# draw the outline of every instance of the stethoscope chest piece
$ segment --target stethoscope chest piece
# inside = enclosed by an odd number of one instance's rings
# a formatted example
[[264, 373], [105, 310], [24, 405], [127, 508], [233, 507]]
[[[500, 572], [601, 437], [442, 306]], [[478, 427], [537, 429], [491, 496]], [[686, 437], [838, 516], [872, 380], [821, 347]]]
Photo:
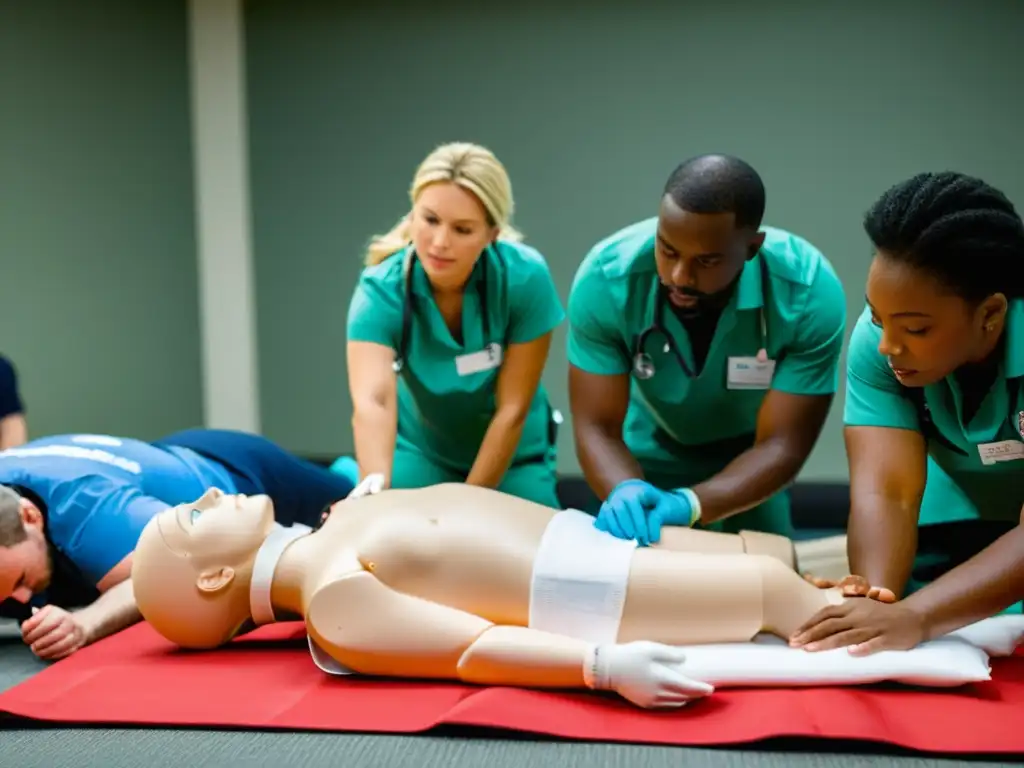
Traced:
[[649, 354], [641, 352], [635, 356], [634, 363], [634, 373], [637, 378], [643, 380], [648, 380], [654, 377], [655, 369], [654, 363]]

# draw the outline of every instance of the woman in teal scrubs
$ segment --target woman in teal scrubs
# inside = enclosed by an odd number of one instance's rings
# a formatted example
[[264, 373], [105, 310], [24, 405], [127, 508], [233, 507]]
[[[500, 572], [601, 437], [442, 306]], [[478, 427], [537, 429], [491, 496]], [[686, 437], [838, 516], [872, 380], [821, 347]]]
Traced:
[[566, 316], [546, 261], [509, 223], [514, 204], [507, 171], [488, 149], [456, 142], [438, 147], [419, 165], [411, 189], [412, 210], [387, 234], [373, 240], [349, 309], [347, 355], [356, 455], [361, 476], [381, 472], [389, 487], [408, 488], [459, 481], [493, 488], [556, 508], [555, 424], [558, 419], [540, 382], [553, 331]]
[[[1024, 224], [1008, 198], [981, 180], [956, 173], [928, 173], [915, 176], [887, 190], [866, 214], [865, 227], [875, 249], [866, 288], [867, 305], [853, 332], [848, 355], [845, 431], [851, 478], [851, 508], [847, 541], [851, 571], [901, 597], [965, 563], [1018, 525], [1024, 498], [1024, 247]], [[974, 565], [958, 570], [966, 580], [979, 575]]]

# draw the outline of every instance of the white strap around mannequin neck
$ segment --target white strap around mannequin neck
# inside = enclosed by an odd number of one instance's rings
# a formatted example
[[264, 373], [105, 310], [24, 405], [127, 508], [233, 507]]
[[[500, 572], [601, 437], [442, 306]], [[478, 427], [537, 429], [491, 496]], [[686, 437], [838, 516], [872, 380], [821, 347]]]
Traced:
[[274, 573], [284, 550], [293, 542], [313, 530], [308, 526], [296, 523], [288, 528], [275, 523], [275, 527], [267, 537], [256, 554], [253, 566], [250, 589], [250, 605], [251, 617], [257, 626], [273, 623], [276, 619], [271, 598], [271, 591]]

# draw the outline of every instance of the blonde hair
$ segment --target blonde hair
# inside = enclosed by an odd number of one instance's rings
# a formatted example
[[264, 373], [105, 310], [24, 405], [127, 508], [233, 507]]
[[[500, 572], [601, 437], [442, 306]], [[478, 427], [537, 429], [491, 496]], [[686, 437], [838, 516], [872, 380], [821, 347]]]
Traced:
[[[470, 143], [457, 142], [440, 145], [422, 161], [416, 172], [409, 193], [413, 205], [423, 189], [434, 183], [449, 182], [457, 184], [476, 196], [485, 208], [491, 226], [499, 226], [499, 238], [510, 241], [521, 241], [524, 237], [510, 223], [514, 205], [510, 179], [505, 168], [493, 153], [484, 147]], [[389, 232], [372, 238], [364, 261], [367, 266], [376, 265], [407, 246], [411, 239], [411, 212], [404, 215]]]

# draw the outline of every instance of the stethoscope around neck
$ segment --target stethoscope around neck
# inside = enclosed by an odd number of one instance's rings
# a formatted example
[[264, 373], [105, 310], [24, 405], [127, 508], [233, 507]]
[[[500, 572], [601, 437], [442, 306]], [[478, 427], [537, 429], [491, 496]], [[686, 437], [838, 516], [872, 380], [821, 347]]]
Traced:
[[[413, 289], [412, 271], [417, 258], [414, 250], [411, 245], [403, 264], [403, 296], [402, 319], [399, 339], [392, 364], [393, 371], [397, 374], [402, 373], [406, 364], [411, 339], [415, 297]], [[487, 304], [488, 252], [486, 248], [479, 257], [481, 273], [476, 283], [481, 310], [485, 350], [494, 356], [499, 351], [497, 343], [489, 342], [490, 332], [490, 324]]]
[[[637, 379], [646, 380], [653, 378], [657, 371], [652, 356], [645, 351], [647, 343], [653, 335], [661, 335], [664, 339], [663, 352], [674, 356], [684, 374], [689, 378], [696, 378], [696, 374], [688, 364], [675, 342], [661, 322], [666, 303], [666, 292], [659, 283], [656, 288], [653, 317], [651, 323], [637, 336], [634, 348], [632, 370]], [[767, 345], [767, 329], [764, 297], [766, 292], [768, 276], [766, 263], [762, 254], [760, 261], [762, 303], [759, 312], [761, 344], [756, 356], [757, 361], [763, 363], [768, 362]]]

